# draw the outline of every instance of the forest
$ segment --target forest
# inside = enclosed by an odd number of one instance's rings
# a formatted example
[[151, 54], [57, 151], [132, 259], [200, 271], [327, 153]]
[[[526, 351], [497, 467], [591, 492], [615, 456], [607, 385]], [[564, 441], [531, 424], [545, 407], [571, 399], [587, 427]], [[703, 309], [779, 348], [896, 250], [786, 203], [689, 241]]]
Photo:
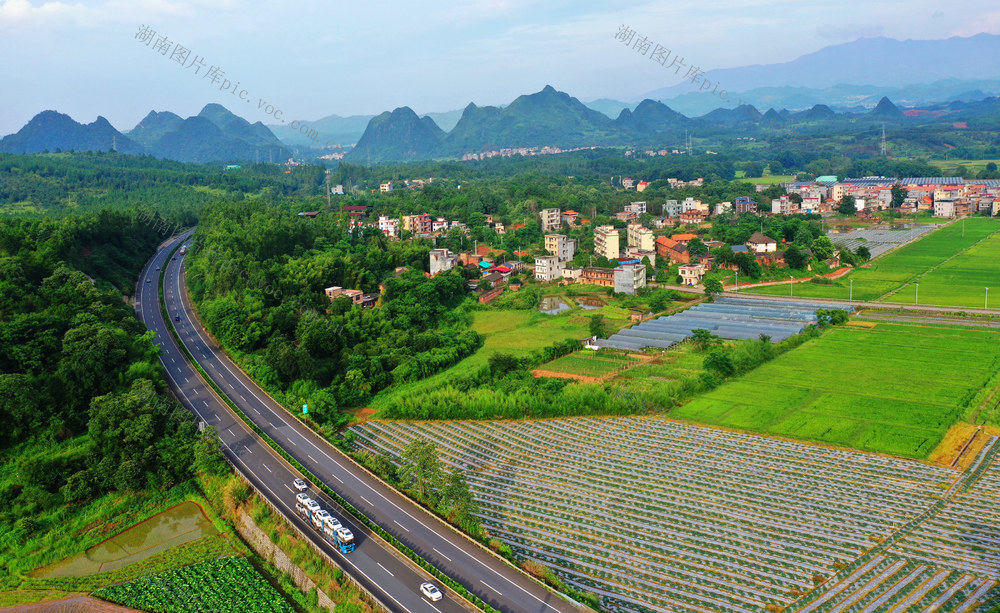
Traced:
[[[338, 216], [300, 217], [286, 208], [257, 201], [211, 204], [203, 213], [187, 263], [188, 285], [207, 328], [253, 377], [288, 406], [310, 404], [310, 417], [324, 427], [337, 428], [347, 417], [337, 408], [360, 406], [373, 394], [390, 385], [425, 377], [462, 359], [480, 347], [481, 339], [469, 327], [469, 315], [461, 306], [468, 293], [463, 276], [456, 270], [429, 278], [425, 277], [430, 241], [390, 242], [379, 232], [350, 232]], [[381, 294], [377, 308], [361, 308], [343, 295], [330, 302], [323, 289], [336, 286]]]
[[130, 293], [142, 265], [162, 238], [150, 224], [139, 222], [135, 209], [42, 220], [0, 221], [0, 424], [0, 458], [5, 467], [0, 483], [0, 551], [36, 551], [51, 531], [59, 529], [59, 516], [68, 504], [80, 505], [110, 492], [166, 489], [191, 478], [198, 462], [218, 457], [213, 444], [198, 435], [191, 415], [168, 396], [156, 345], [118, 288]]

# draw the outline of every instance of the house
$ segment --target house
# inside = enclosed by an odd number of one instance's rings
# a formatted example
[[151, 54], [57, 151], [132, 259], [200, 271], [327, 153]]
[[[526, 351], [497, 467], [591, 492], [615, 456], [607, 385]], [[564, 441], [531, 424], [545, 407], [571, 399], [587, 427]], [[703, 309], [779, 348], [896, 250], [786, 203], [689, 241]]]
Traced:
[[499, 222], [498, 222], [493, 225], [493, 227], [494, 231], [499, 235], [504, 235], [505, 233], [505, 227], [503, 223]]
[[483, 279], [489, 282], [494, 287], [505, 282], [506, 280], [505, 276], [498, 272], [490, 273], [484, 276]]
[[654, 249], [654, 237], [652, 231], [638, 224], [629, 224], [627, 227], [627, 246], [646, 251], [650, 251]]
[[547, 234], [544, 239], [545, 241], [545, 250], [551, 254], [557, 256], [561, 262], [572, 260], [575, 254], [575, 240], [561, 234]]
[[438, 217], [432, 221], [432, 226], [431, 228], [432, 232], [440, 232], [448, 230], [449, 223], [444, 217]]
[[695, 224], [703, 222], [706, 217], [706, 213], [698, 210], [684, 211], [680, 215], [680, 222], [684, 224]]
[[380, 294], [378, 293], [364, 293], [361, 297], [356, 303], [365, 308], [370, 308], [375, 307], [380, 296]]
[[756, 214], [758, 210], [757, 202], [749, 197], [742, 196], [735, 199], [734, 210], [737, 215], [748, 213]]
[[678, 217], [682, 211], [682, 205], [676, 200], [671, 199], [666, 201], [661, 208], [661, 214], [664, 216], [669, 218]]
[[939, 217], [952, 218], [956, 217], [956, 208], [955, 201], [951, 199], [935, 199], [933, 205], [933, 213], [934, 217]]
[[429, 270], [431, 275], [435, 275], [441, 272], [449, 270], [458, 264], [459, 255], [450, 253], [449, 249], [432, 249], [429, 254], [430, 261], [429, 264]]
[[614, 269], [593, 267], [584, 267], [581, 272], [579, 279], [579, 283], [597, 285], [605, 287], [613, 287], [615, 276]]
[[741, 253], [747, 253], [751, 252], [747, 245], [732, 245], [730, 248], [734, 254]]
[[352, 303], [359, 304], [362, 300], [364, 294], [361, 290], [353, 289], [345, 289], [338, 286], [334, 286], [325, 289], [325, 294], [332, 303], [338, 296], [346, 296], [352, 300]]
[[698, 238], [698, 234], [688, 233], [681, 233], [677, 234], [674, 234], [670, 236], [671, 239], [685, 245], [690, 241], [696, 238]]
[[667, 237], [660, 236], [656, 240], [656, 253], [662, 257], [666, 257], [672, 263], [686, 263], [690, 262], [690, 255], [685, 244]]
[[366, 210], [368, 206], [344, 206], [341, 211], [347, 213], [350, 217], [352, 225], [358, 222], [363, 217]]
[[621, 181], [623, 189], [628, 190], [632, 189], [634, 186], [634, 180], [631, 178], [622, 178]]
[[545, 282], [553, 281], [563, 276], [564, 263], [555, 255], [548, 255], [546, 256], [540, 256], [535, 258], [535, 266], [534, 273], [535, 279]]
[[311, 211], [309, 212], [299, 212], [298, 215], [303, 217], [314, 218], [320, 213], [317, 211]]
[[644, 201], [636, 201], [624, 206], [624, 211], [626, 212], [635, 214], [637, 216], [643, 214], [647, 212], [647, 203]]
[[477, 299], [479, 303], [483, 304], [487, 304], [491, 302], [495, 299], [500, 296], [504, 289], [503, 287], [500, 287], [481, 293]]
[[506, 266], [500, 265], [491, 267], [487, 271], [488, 275], [486, 276], [489, 277], [493, 274], [500, 274], [502, 278], [502, 282], [506, 283], [509, 279], [512, 272], [512, 269]]
[[574, 282], [579, 280], [582, 273], [582, 268], [578, 267], [565, 267], [562, 272], [562, 282], [565, 283]]
[[345, 195], [345, 191], [343, 186], [342, 184], [338, 184], [331, 188], [331, 194], [334, 195]]
[[541, 229], [543, 233], [558, 230], [561, 226], [562, 220], [559, 208], [548, 208], [540, 211]]
[[571, 210], [567, 210], [562, 213], [561, 218], [562, 222], [571, 227], [576, 223], [579, 213], [575, 211]]
[[626, 211], [614, 213], [613, 217], [619, 220], [624, 221], [630, 221], [638, 219], [639, 215], [633, 212]]
[[518, 260], [504, 261], [502, 265], [511, 269], [511, 271], [518, 272], [524, 270], [524, 263]]
[[655, 266], [657, 253], [655, 250], [641, 250], [633, 248], [626, 249], [626, 255], [630, 258], [642, 261], [643, 258], [648, 258], [650, 266]]
[[644, 191], [647, 187], [651, 185], [651, 182], [647, 181], [639, 181], [636, 185], [636, 191], [640, 193]]
[[399, 219], [386, 216], [380, 216], [378, 222], [378, 226], [385, 236], [390, 237], [398, 237], [399, 235], [400, 220]]
[[726, 215], [733, 213], [733, 205], [730, 201], [725, 201], [719, 203], [715, 205], [714, 214], [715, 216]]
[[619, 237], [619, 231], [612, 226], [606, 225], [595, 228], [594, 235], [594, 254], [609, 259], [614, 259], [620, 256]]
[[394, 189], [394, 185], [392, 181], [380, 184], [379, 189], [380, 193], [385, 193], [390, 192]]
[[679, 266], [678, 271], [682, 284], [688, 286], [692, 286], [700, 284], [705, 274], [705, 266], [700, 263], [695, 264], [687, 264]]
[[403, 230], [416, 235], [424, 234], [428, 234], [432, 232], [432, 219], [428, 213], [422, 213], [422, 214], [402, 216], [402, 220]]
[[771, 213], [777, 215], [779, 214], [784, 215], [794, 214], [799, 212], [799, 204], [790, 199], [788, 195], [783, 195], [778, 198], [772, 200], [771, 207]]
[[636, 291], [641, 288], [646, 287], [646, 267], [640, 263], [625, 263], [614, 269], [614, 291], [617, 293], [623, 293], [631, 295], [635, 295]]
[[776, 251], [777, 247], [777, 241], [759, 232], [754, 232], [748, 240], [747, 239], [746, 245], [756, 253], [767, 253]]

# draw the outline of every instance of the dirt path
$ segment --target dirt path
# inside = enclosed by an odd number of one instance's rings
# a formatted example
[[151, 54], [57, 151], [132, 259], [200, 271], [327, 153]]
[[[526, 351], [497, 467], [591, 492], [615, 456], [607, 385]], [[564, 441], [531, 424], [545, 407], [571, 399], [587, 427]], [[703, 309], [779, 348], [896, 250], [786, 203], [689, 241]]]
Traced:
[[80, 596], [57, 600], [11, 607], [0, 609], [0, 613], [142, 613], [135, 610], [108, 603], [98, 599], [84, 596]]

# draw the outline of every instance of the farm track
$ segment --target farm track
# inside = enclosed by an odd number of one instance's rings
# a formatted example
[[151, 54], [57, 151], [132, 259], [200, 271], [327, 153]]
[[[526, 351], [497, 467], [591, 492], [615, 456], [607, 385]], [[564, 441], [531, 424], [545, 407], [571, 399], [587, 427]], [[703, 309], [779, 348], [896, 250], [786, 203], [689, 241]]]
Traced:
[[996, 570], [1000, 562], [976, 549], [1000, 546], [1000, 535], [983, 526], [1000, 519], [989, 504], [1000, 506], [1000, 470], [996, 466], [996, 438], [966, 473], [893, 458], [686, 425], [658, 418], [576, 418], [530, 422], [365, 423], [353, 428], [359, 447], [396, 456], [411, 439], [424, 438], [437, 442], [444, 462], [467, 471], [484, 526], [520, 554], [550, 566], [570, 585], [599, 594], [607, 610], [623, 613], [646, 611], [760, 611], [770, 606], [805, 611], [885, 612], [923, 610], [939, 599], [946, 610], [969, 610], [998, 595]]

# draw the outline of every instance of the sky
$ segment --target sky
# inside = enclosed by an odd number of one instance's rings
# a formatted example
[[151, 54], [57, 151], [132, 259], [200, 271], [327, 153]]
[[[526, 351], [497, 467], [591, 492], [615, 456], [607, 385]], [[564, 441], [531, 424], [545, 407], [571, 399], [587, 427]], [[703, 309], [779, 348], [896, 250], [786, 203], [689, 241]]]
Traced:
[[[502, 0], [431, 2], [404, 0], [290, 0], [264, 3], [235, 0], [0, 0], [0, 135], [15, 132], [41, 110], [57, 110], [87, 124], [101, 114], [122, 132], [132, 128], [150, 111], [172, 111], [186, 118], [213, 101], [254, 122], [275, 123], [316, 119], [329, 115], [374, 114], [406, 104], [421, 114], [462, 108], [468, 104], [506, 104], [520, 94], [536, 92], [549, 84], [585, 101], [603, 97], [629, 101], [648, 91], [675, 84], [680, 79], [613, 40], [622, 25], [674, 48], [706, 69], [789, 61], [827, 46], [872, 36], [932, 39], [1000, 32], [1000, 9], [995, 0], [953, 0], [943, 9], [940, 0], [679, 0], [597, 2], [592, 0]], [[138, 33], [155, 33], [146, 43]]]

